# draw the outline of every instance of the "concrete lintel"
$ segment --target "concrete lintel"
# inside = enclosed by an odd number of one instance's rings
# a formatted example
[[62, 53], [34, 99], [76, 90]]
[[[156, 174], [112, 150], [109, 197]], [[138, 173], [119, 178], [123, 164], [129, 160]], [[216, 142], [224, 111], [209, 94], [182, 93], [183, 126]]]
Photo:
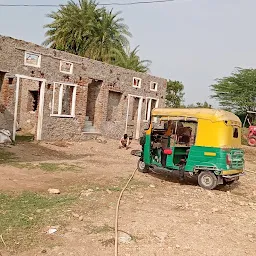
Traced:
[[27, 79], [31, 80], [38, 81], [46, 82], [46, 79], [42, 78], [33, 77], [22, 75], [16, 74], [15, 76], [22, 79]]

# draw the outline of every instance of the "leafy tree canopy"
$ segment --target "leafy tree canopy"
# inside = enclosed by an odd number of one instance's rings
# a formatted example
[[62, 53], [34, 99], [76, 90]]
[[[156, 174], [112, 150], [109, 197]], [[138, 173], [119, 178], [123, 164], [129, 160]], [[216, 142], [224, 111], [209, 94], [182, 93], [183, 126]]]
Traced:
[[138, 45], [135, 49], [131, 50], [130, 51], [130, 47], [126, 47], [123, 51], [115, 50], [112, 51], [112, 59], [113, 64], [117, 65], [124, 68], [129, 69], [136, 70], [134, 71], [145, 73], [149, 71], [149, 67], [151, 63], [151, 61], [147, 60], [141, 60], [138, 55], [139, 47]]
[[245, 69], [237, 68], [235, 72], [230, 75], [232, 76], [222, 78], [215, 81], [217, 82], [210, 87], [213, 93], [212, 98], [216, 99], [219, 102], [220, 106], [227, 110], [238, 113], [243, 113], [249, 110], [254, 112], [256, 109], [256, 69]]
[[[68, 52], [100, 61], [109, 63], [142, 72], [147, 72], [149, 61], [141, 61], [137, 54], [138, 52], [138, 48], [128, 52], [124, 49], [129, 49], [129, 42], [128, 38], [131, 37], [128, 27], [120, 16], [120, 12], [115, 13], [104, 8], [99, 8], [95, 0], [79, 0], [78, 3], [71, 0], [66, 5], [60, 6], [59, 10], [46, 15], [53, 20], [51, 24], [44, 25], [47, 30], [46, 35], [46, 39], [43, 43], [43, 45], [56, 49]], [[115, 56], [120, 56], [117, 58], [113, 57], [113, 52]]]
[[195, 104], [190, 104], [185, 107], [190, 108], [212, 108], [212, 107], [209, 103], [205, 101], [206, 102], [200, 103], [202, 102], [198, 102]]
[[182, 104], [184, 100], [184, 85], [179, 81], [173, 81], [169, 80], [167, 83], [166, 98], [166, 106], [168, 107], [177, 108], [182, 107]]

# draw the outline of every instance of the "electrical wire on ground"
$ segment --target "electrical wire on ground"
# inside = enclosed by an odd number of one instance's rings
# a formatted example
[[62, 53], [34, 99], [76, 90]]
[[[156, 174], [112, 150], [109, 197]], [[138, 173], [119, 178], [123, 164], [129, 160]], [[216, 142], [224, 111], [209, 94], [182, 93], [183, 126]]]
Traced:
[[133, 178], [137, 170], [137, 167], [133, 172], [126, 184], [122, 190], [118, 199], [116, 207], [115, 225], [115, 256], [118, 256], [118, 220], [119, 210], [120, 202], [124, 192]]
[[[123, 3], [119, 2], [107, 3], [99, 3], [96, 5], [103, 6], [115, 6], [113, 5], [120, 6], [138, 5], [140, 4], [149, 4], [162, 3], [173, 2], [177, 0], [153, 0], [151, 1], [139, 1]], [[0, 7], [53, 7], [66, 6], [65, 4], [53, 5], [55, 4], [0, 4]]]

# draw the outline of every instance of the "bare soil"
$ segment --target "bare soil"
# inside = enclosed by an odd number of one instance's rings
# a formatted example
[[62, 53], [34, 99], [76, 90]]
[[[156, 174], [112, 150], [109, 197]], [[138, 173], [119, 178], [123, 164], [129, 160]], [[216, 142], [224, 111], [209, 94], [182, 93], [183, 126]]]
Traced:
[[[132, 182], [124, 194], [120, 208], [119, 229], [130, 235], [131, 241], [126, 244], [120, 243], [118, 255], [131, 256], [129, 255], [148, 256], [182, 255], [191, 256], [205, 255], [210, 256], [227, 255], [238, 256], [249, 255], [254, 256], [256, 251], [256, 148], [244, 147], [246, 154], [246, 163], [247, 175], [231, 186], [221, 187], [213, 191], [206, 191], [197, 186], [197, 181], [186, 176], [186, 184], [182, 185], [178, 182], [176, 173], [157, 173], [143, 174], [137, 172]], [[95, 141], [90, 141], [79, 143], [42, 143], [38, 144], [25, 142], [4, 150], [14, 156], [9, 162], [7, 158], [0, 166], [0, 189], [2, 193], [31, 191], [46, 195], [48, 188], [59, 188], [62, 195], [76, 194], [78, 198], [74, 203], [56, 213], [62, 224], [57, 223], [57, 232], [51, 236], [44, 232], [50, 227], [45, 226], [40, 230], [32, 230], [41, 236], [38, 244], [14, 253], [9, 242], [7, 247], [2, 246], [0, 251], [2, 256], [16, 255], [23, 256], [56, 255], [95, 256], [103, 256], [114, 255], [114, 226], [116, 202], [120, 192], [126, 181], [135, 168], [138, 159], [130, 154], [131, 149], [139, 149], [138, 145], [134, 141], [130, 150], [118, 149], [118, 142], [109, 139], [106, 144]], [[42, 168], [45, 163], [55, 168]]]

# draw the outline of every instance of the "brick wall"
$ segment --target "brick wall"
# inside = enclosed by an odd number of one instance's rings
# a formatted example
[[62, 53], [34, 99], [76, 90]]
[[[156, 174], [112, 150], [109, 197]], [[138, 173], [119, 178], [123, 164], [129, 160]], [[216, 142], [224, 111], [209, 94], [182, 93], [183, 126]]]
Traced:
[[[96, 100], [95, 109], [96, 114], [94, 124], [97, 129], [105, 135], [112, 137], [120, 137], [124, 131], [127, 106], [127, 99], [129, 94], [155, 98], [159, 99], [159, 106], [164, 106], [164, 102], [166, 87], [166, 80], [164, 79], [114, 66], [52, 49], [48, 49], [37, 45], [8, 37], [0, 36], [0, 71], [8, 71], [8, 75], [13, 77], [16, 74], [46, 79], [46, 84], [43, 123], [42, 139], [48, 140], [53, 139], [67, 139], [78, 138], [81, 134], [84, 125], [86, 114], [88, 111], [88, 88], [89, 84], [95, 84], [99, 82], [102, 84]], [[62, 83], [77, 84], [75, 113], [75, 117], [61, 117], [51, 116], [52, 112], [53, 83]], [[13, 115], [14, 103], [15, 78], [11, 87], [3, 83], [1, 91], [1, 102]], [[111, 102], [112, 92], [116, 92], [121, 95], [116, 120], [107, 120], [108, 114], [108, 106]], [[40, 67], [33, 67], [24, 65], [24, 57], [26, 51], [35, 53], [41, 55], [41, 63]], [[65, 74], [60, 71], [60, 61], [67, 61], [73, 63], [73, 74]], [[137, 77], [142, 79], [141, 88], [133, 88], [133, 77]], [[158, 82], [158, 92], [150, 91], [150, 81]], [[142, 110], [142, 118], [144, 116], [146, 100], [144, 100]], [[141, 126], [145, 125], [142, 121]]]
[[[15, 90], [14, 86], [15, 80], [13, 79], [9, 79], [4, 72], [0, 72], [0, 86], [1, 90], [0, 99], [0, 129], [6, 129], [12, 132], [13, 127], [13, 123], [14, 117], [13, 118], [14, 108], [14, 104]], [[9, 83], [11, 82], [12, 84]]]

